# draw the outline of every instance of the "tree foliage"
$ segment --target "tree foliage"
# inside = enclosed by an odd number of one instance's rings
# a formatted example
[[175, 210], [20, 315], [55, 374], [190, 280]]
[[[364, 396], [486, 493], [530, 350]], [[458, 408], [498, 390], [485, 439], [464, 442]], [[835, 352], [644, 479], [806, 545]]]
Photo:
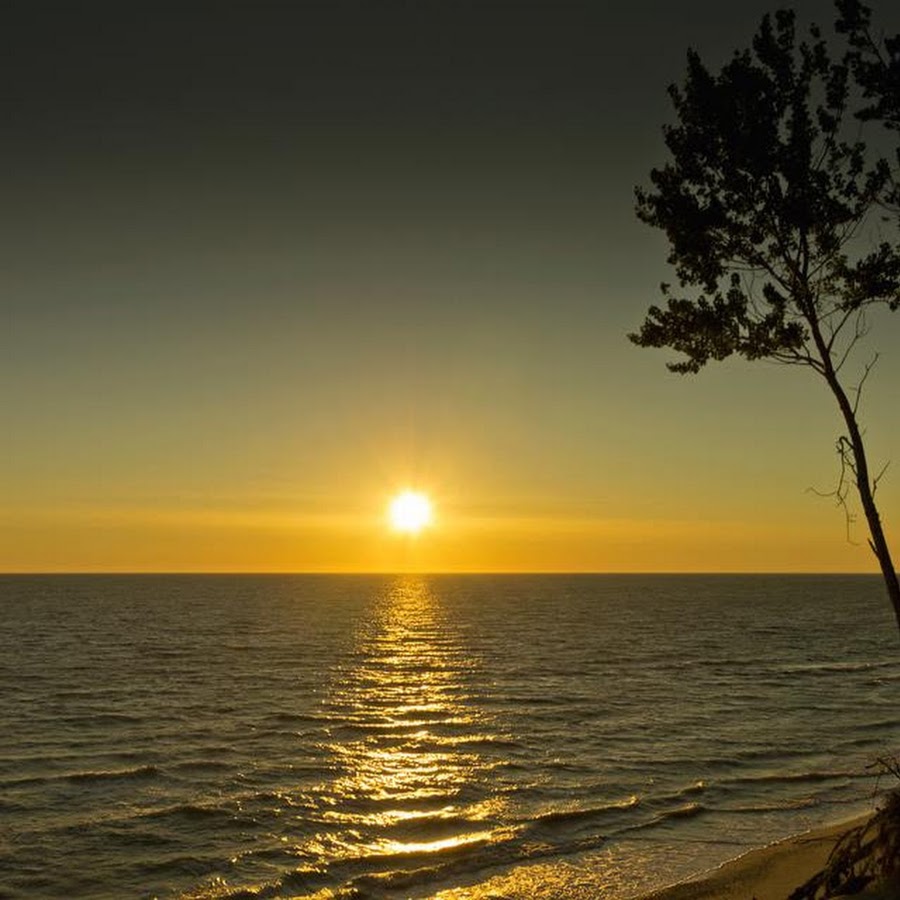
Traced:
[[675, 298], [664, 284], [665, 307], [653, 306], [634, 341], [643, 346], [674, 348], [687, 358], [670, 364], [675, 372], [696, 372], [710, 360], [721, 360], [735, 353], [751, 360], [766, 358], [822, 369], [824, 362], [814, 346], [813, 323], [822, 328], [829, 351], [835, 351], [857, 312], [874, 303], [900, 304], [900, 248], [887, 239], [858, 252], [860, 233], [893, 185], [887, 160], [868, 161], [864, 143], [843, 137], [853, 113], [849, 110], [850, 72], [848, 63], [831, 61], [823, 38], [814, 30], [809, 41], [796, 42], [794, 13], [785, 10], [764, 18], [750, 49], [737, 53], [718, 75], [711, 74], [694, 51], [689, 52], [686, 83], [669, 91], [679, 122], [663, 129], [672, 160], [650, 174], [653, 190], [637, 189], [637, 214], [644, 221], [665, 231], [671, 247], [669, 258], [682, 288], [699, 288], [700, 296]]
[[[873, 32], [870, 9], [857, 0], [837, 0], [836, 4], [839, 15], [836, 25], [836, 30], [847, 37], [849, 49], [846, 57], [866, 102], [856, 114], [864, 121], [879, 121], [890, 131], [900, 131], [900, 35], [877, 38]], [[900, 144], [895, 151], [900, 161]]]

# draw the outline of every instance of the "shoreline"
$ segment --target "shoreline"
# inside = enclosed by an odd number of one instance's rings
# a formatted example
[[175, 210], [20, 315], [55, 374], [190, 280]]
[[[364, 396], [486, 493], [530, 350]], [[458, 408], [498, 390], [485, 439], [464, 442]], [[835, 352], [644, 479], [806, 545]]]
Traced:
[[822, 869], [836, 843], [848, 830], [869, 820], [874, 813], [868, 813], [788, 837], [765, 846], [751, 850], [706, 872], [677, 883], [640, 896], [634, 900], [751, 900], [786, 900], [789, 894]]

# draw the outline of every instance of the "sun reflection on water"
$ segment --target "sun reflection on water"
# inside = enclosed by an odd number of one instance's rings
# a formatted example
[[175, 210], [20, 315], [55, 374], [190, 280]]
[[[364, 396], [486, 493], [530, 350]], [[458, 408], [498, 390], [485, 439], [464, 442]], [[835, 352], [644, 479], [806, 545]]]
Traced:
[[335, 777], [322, 787], [323, 823], [328, 828], [317, 836], [333, 858], [350, 859], [445, 854], [455, 849], [492, 841], [504, 829], [493, 824], [506, 805], [502, 796], [492, 796], [487, 786], [493, 763], [479, 753], [479, 745], [492, 739], [490, 724], [472, 693], [471, 671], [476, 665], [425, 579], [414, 577], [397, 578], [380, 599], [373, 615], [360, 629], [349, 659], [339, 672], [331, 695], [324, 705], [328, 722], [326, 751], [334, 763]]

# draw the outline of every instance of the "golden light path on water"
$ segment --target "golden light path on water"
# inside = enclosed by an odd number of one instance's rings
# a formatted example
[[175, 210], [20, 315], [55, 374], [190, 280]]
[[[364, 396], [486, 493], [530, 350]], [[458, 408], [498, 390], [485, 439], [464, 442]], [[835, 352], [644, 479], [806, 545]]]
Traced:
[[485, 711], [480, 665], [426, 579], [408, 575], [392, 582], [378, 601], [372, 614], [359, 624], [353, 644], [323, 704], [328, 721], [328, 744], [322, 748], [333, 761], [335, 775], [320, 791], [322, 829], [302, 848], [303, 856], [319, 855], [331, 874], [344, 880], [345, 889], [326, 889], [311, 895], [319, 900], [345, 895], [426, 896], [454, 898], [521, 897], [601, 897], [609, 884], [611, 858], [603, 851], [588, 864], [540, 860], [546, 851], [542, 841], [526, 834], [528, 827], [517, 804], [518, 778], [503, 771], [510, 762], [505, 746], [516, 740]]
[[[409, 862], [429, 853], [445, 857], [459, 848], [488, 843], [503, 836], [487, 820], [495, 820], [507, 803], [502, 795], [485, 799], [483, 785], [493, 764], [477, 752], [477, 743], [491, 740], [490, 723], [472, 700], [469, 674], [476, 663], [462, 645], [425, 580], [413, 576], [397, 579], [379, 600], [372, 616], [360, 625], [347, 663], [339, 669], [330, 698], [325, 702], [332, 740], [325, 749], [334, 762], [336, 775], [320, 797], [328, 807], [322, 818], [335, 830], [318, 836], [319, 850], [339, 862], [366, 861], [370, 866], [380, 858]], [[482, 783], [481, 790], [470, 790], [477, 781]]]

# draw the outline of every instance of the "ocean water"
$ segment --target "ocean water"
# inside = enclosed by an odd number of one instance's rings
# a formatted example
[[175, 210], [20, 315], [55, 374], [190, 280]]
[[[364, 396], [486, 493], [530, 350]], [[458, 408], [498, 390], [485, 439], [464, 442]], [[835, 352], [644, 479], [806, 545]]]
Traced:
[[12, 576], [0, 578], [0, 898], [103, 898], [564, 897], [621, 900], [703, 869], [779, 837], [871, 809], [879, 781], [867, 766], [879, 755], [900, 749], [900, 640], [877, 577], [748, 576]]

